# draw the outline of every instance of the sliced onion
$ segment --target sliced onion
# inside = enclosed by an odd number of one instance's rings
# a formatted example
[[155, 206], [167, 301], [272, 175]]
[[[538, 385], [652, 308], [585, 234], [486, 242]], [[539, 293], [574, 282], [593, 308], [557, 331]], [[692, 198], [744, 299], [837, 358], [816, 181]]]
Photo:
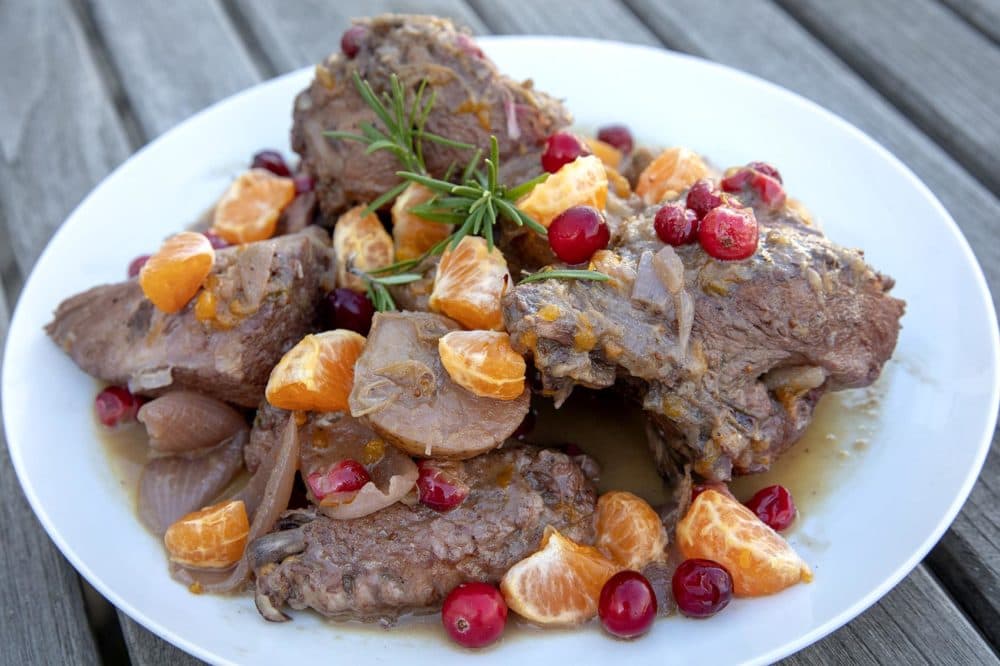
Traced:
[[334, 519], [343, 520], [358, 518], [388, 507], [405, 497], [414, 487], [419, 475], [418, 468], [411, 458], [391, 446], [387, 446], [386, 453], [380, 461], [373, 466], [371, 471], [372, 479], [359, 490], [349, 502], [331, 503], [329, 495], [320, 504], [319, 511]]
[[685, 287], [684, 264], [672, 246], [666, 245], [652, 257], [652, 266], [656, 274], [671, 294], [677, 294]]
[[[297, 470], [300, 450], [299, 435], [294, 416], [290, 416], [284, 429], [280, 444], [273, 449], [246, 487], [232, 499], [242, 499], [247, 506], [248, 514], [253, 515], [247, 540], [247, 544], [271, 531], [283, 511], [287, 509]], [[245, 582], [249, 573], [249, 554], [245, 551], [240, 561], [231, 569], [223, 571], [193, 570], [171, 563], [170, 571], [174, 578], [188, 585], [198, 584], [204, 592], [229, 592], [237, 589]], [[247, 495], [254, 490], [261, 490], [259, 497], [253, 498]], [[258, 477], [266, 477], [262, 490]], [[255, 499], [252, 510], [249, 499]]]
[[217, 446], [193, 457], [167, 456], [154, 459], [145, 466], [139, 482], [138, 508], [141, 521], [155, 534], [162, 536], [169, 526], [185, 515], [205, 506], [223, 491], [243, 466], [242, 451], [248, 437], [248, 432], [245, 428]]
[[145, 425], [149, 438], [149, 446], [159, 452], [174, 453], [197, 450], [215, 445], [247, 428], [245, 419], [239, 412], [222, 401], [193, 391], [178, 390], [170, 392], [143, 405], [138, 412], [137, 419]]
[[657, 273], [653, 265], [653, 253], [647, 250], [641, 256], [636, 269], [635, 276], [630, 297], [632, 301], [654, 307], [663, 310], [670, 295], [665, 285]]

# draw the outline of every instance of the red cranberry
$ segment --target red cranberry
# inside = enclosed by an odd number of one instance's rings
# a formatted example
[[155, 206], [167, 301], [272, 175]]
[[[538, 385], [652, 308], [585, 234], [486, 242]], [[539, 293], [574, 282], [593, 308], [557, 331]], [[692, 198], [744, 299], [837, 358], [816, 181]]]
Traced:
[[512, 434], [511, 437], [522, 441], [526, 439], [528, 435], [532, 432], [536, 424], [537, 418], [537, 412], [534, 408], [530, 408], [521, 423]]
[[311, 176], [304, 174], [300, 174], [295, 176], [293, 181], [295, 186], [296, 193], [299, 194], [305, 193], [313, 191], [315, 185], [315, 181]]
[[229, 247], [229, 243], [217, 234], [211, 231], [207, 231], [202, 233], [209, 241], [213, 249], [221, 249]]
[[786, 196], [784, 189], [780, 182], [776, 179], [761, 172], [756, 172], [751, 176], [750, 185], [764, 203], [770, 207], [775, 208], [782, 206], [785, 202]]
[[567, 132], [556, 132], [547, 138], [545, 149], [541, 157], [541, 163], [544, 170], [550, 173], [555, 173], [565, 164], [572, 162], [579, 157], [591, 154], [590, 150], [582, 140], [574, 134]]
[[574, 443], [571, 442], [562, 444], [560, 448], [566, 455], [571, 457], [585, 454], [585, 451], [578, 445]]
[[452, 510], [461, 504], [470, 492], [468, 486], [452, 475], [439, 467], [432, 461], [425, 460], [418, 463], [419, 473], [416, 485], [420, 502], [437, 511], [444, 512]]
[[483, 52], [474, 41], [471, 37], [463, 33], [459, 33], [457, 39], [457, 44], [460, 50], [467, 55], [478, 59], [482, 59], [486, 57]]
[[607, 247], [610, 239], [610, 231], [601, 213], [595, 208], [588, 206], [574, 206], [564, 211], [554, 218], [548, 229], [548, 240], [553, 251], [560, 260], [570, 264], [576, 264], [589, 260], [596, 251]]
[[631, 639], [646, 633], [652, 625], [657, 611], [657, 604], [654, 591], [648, 580], [639, 572], [626, 570], [615, 574], [602, 588], [599, 600], [598, 613], [603, 627], [611, 634], [621, 638]]
[[721, 188], [726, 192], [733, 193], [742, 191], [748, 184], [753, 175], [753, 171], [747, 168], [742, 168], [719, 181]]
[[780, 184], [784, 182], [778, 170], [772, 165], [766, 162], [758, 161], [754, 161], [747, 164], [747, 168], [755, 170], [777, 180]]
[[634, 142], [632, 134], [627, 126], [618, 124], [603, 127], [598, 130], [597, 139], [611, 145], [623, 153], [628, 154], [633, 150]]
[[145, 255], [140, 255], [133, 259], [128, 266], [127, 270], [127, 274], [130, 279], [138, 276], [142, 268], [150, 258], [150, 255], [144, 254]]
[[290, 171], [282, 155], [278, 152], [274, 150], [264, 150], [254, 154], [251, 167], [265, 169], [279, 176], [288, 177], [291, 175]]
[[134, 420], [142, 401], [125, 387], [121, 386], [110, 386], [103, 389], [95, 398], [95, 408], [98, 418], [104, 426], [113, 427], [128, 421]]
[[478, 648], [487, 646], [498, 640], [504, 631], [508, 610], [502, 595], [495, 586], [481, 582], [468, 582], [458, 585], [446, 598], [442, 607], [442, 621], [446, 631], [455, 642], [467, 648]]
[[343, 33], [341, 40], [341, 47], [342, 51], [347, 58], [351, 59], [355, 58], [367, 33], [367, 28], [362, 25], [353, 25]]
[[693, 242], [697, 237], [698, 220], [695, 212], [676, 202], [666, 204], [657, 211], [654, 220], [654, 228], [659, 238], [664, 242], [672, 246], [680, 246]]
[[347, 459], [336, 463], [324, 472], [314, 472], [308, 475], [306, 481], [312, 493], [317, 499], [321, 500], [332, 495], [344, 493], [353, 493], [359, 490], [371, 480], [369, 473], [363, 465], [355, 460]]
[[705, 251], [714, 258], [724, 260], [739, 260], [748, 258], [755, 253], [758, 243], [758, 225], [752, 210], [734, 208], [727, 206], [719, 206], [708, 213], [701, 222], [698, 231], [698, 239]]
[[672, 578], [672, 591], [679, 610], [688, 617], [701, 618], [710, 617], [725, 608], [731, 600], [733, 592], [733, 584], [732, 577], [726, 569], [714, 561], [703, 559], [690, 559], [683, 562], [676, 570]]
[[700, 220], [711, 210], [719, 206], [723, 203], [720, 195], [714, 188], [710, 180], [704, 179], [700, 179], [693, 184], [688, 192], [686, 199], [686, 206], [694, 212], [699, 220]]
[[745, 505], [752, 511], [765, 523], [776, 531], [781, 531], [789, 527], [795, 519], [796, 509], [792, 496], [786, 488], [780, 485], [772, 485], [757, 492]]
[[346, 288], [339, 288], [327, 294], [321, 306], [321, 310], [326, 326], [330, 329], [343, 328], [367, 335], [370, 329], [374, 312], [374, 308], [368, 297]]

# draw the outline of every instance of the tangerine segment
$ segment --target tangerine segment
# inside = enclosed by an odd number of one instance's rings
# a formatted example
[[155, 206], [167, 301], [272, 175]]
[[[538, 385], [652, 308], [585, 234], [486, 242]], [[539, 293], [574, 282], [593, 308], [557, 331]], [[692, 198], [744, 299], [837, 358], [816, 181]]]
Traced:
[[608, 180], [602, 160], [595, 155], [586, 155], [566, 164], [518, 201], [518, 207], [545, 227], [549, 226], [553, 219], [564, 210], [577, 205], [588, 205], [603, 211], [606, 204], [608, 185]]
[[247, 541], [250, 525], [243, 500], [232, 500], [207, 507], [185, 515], [168, 528], [164, 536], [164, 542], [170, 560], [186, 567], [219, 569], [231, 566], [242, 558]]
[[429, 221], [411, 213], [410, 209], [433, 198], [435, 192], [419, 184], [412, 181], [397, 198], [392, 208], [393, 234], [396, 261], [402, 261], [418, 257], [449, 235], [453, 229], [450, 225]]
[[480, 331], [453, 331], [440, 338], [438, 342], [439, 353], [443, 366], [453, 381], [464, 388], [479, 396], [507, 400], [517, 399], [524, 392], [526, 369], [525, 359], [512, 348], [507, 332]]
[[692, 150], [682, 147], [673, 147], [665, 150], [648, 165], [639, 176], [635, 191], [648, 204], [654, 204], [669, 199], [675, 198], [684, 190], [688, 188], [696, 181], [709, 175], [709, 169], [700, 156]]
[[156, 253], [149, 258], [140, 271], [139, 276], [139, 284], [146, 297], [160, 310], [167, 313], [179, 312], [195, 295], [211, 271], [214, 261], [215, 253], [208, 239], [202, 234], [194, 232], [181, 232], [167, 239]]
[[597, 156], [607, 167], [617, 170], [621, 163], [623, 156], [622, 152], [610, 144], [595, 138], [585, 138], [585, 142], [593, 154]]
[[354, 331], [339, 329], [306, 336], [283, 356], [271, 372], [266, 389], [266, 398], [271, 405], [288, 410], [321, 411], [348, 411], [348, 397], [353, 387], [355, 364], [365, 344], [365, 338]]
[[763, 522], [750, 510], [731, 497], [712, 489], [706, 489], [694, 499], [686, 515], [678, 524], [676, 530], [678, 546], [686, 559], [700, 558], [712, 560], [724, 566], [732, 576], [734, 592], [737, 596], [760, 596], [772, 594], [801, 581], [808, 582], [812, 580], [811, 570], [783, 538]]
[[439, 263], [428, 305], [431, 311], [447, 315], [469, 329], [503, 330], [501, 299], [511, 283], [511, 278], [504, 255], [495, 246], [491, 252], [484, 237], [465, 236], [454, 249], [446, 250]]
[[597, 506], [597, 532], [596, 547], [613, 561], [625, 568], [638, 571], [649, 564], [665, 560], [668, 537], [659, 516], [645, 500], [629, 492], [621, 491], [612, 491], [600, 496]]
[[545, 626], [570, 626], [579, 624], [596, 616], [600, 594], [605, 583], [621, 569], [593, 547], [578, 544], [563, 536], [551, 526], [546, 526], [540, 550], [510, 567], [499, 585], [508, 607], [530, 621]]
[[367, 272], [393, 263], [393, 240], [373, 212], [362, 218], [363, 206], [357, 206], [342, 214], [337, 220], [333, 236], [333, 245], [337, 261], [337, 277], [338, 285], [363, 294], [366, 290], [365, 281], [351, 269]]
[[281, 213], [295, 197], [295, 187], [293, 179], [278, 176], [264, 169], [256, 168], [242, 173], [232, 184], [216, 205], [212, 230], [230, 244], [239, 244], [269, 239], [273, 236]]

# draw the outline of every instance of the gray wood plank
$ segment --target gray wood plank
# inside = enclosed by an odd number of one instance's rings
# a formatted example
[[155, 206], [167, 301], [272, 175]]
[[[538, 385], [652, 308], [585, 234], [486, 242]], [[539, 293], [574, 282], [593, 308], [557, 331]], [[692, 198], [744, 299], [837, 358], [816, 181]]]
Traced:
[[947, 6], [971, 24], [990, 37], [996, 42], [1000, 44], [1000, 3], [995, 0], [940, 0]]
[[181, 121], [213, 103], [259, 82], [261, 77], [243, 43], [220, 5], [215, 2], [158, 2], [154, 0], [92, 0], [91, 9], [95, 25], [123, 88], [127, 102], [134, 111], [145, 140], [150, 140]]
[[831, 46], [835, 51], [995, 192], [1000, 192], [1000, 89], [1000, 49], [988, 38], [933, 0], [843, 0], [833, 3], [822, 0], [781, 0], [782, 6]]
[[173, 666], [195, 666], [205, 663], [190, 655], [150, 632], [141, 625], [119, 610], [118, 615], [124, 638], [129, 649], [129, 657], [133, 666], [159, 666], [167, 663]]
[[592, 0], [574, 7], [560, 2], [535, 2], [528, 12], [522, 0], [468, 0], [489, 26], [491, 32], [502, 34], [547, 34], [607, 39], [658, 46], [660, 42], [647, 27], [616, 0]]
[[347, 28], [352, 17], [370, 16], [388, 12], [430, 14], [451, 18], [478, 33], [483, 31], [483, 23], [466, 3], [459, 0], [345, 0], [334, 3], [323, 0], [300, 0], [291, 4], [280, 0], [261, 0], [253, 3], [233, 3], [230, 11], [241, 16], [251, 32], [250, 39], [258, 43], [275, 71], [279, 73], [316, 63], [338, 49], [341, 34]]

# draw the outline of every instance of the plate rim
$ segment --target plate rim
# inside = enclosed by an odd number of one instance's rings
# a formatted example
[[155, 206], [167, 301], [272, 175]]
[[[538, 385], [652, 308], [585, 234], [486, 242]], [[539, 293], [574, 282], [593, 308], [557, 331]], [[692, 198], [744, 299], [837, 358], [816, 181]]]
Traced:
[[[743, 663], [769, 663], [799, 651], [845, 625], [880, 600], [918, 565], [951, 525], [964, 505], [980, 475], [989, 451], [1000, 408], [1000, 328], [990, 289], [981, 265], [953, 217], [932, 191], [905, 163], [872, 137], [836, 113], [798, 93], [751, 73], [700, 57], [664, 48], [588, 37], [527, 35], [476, 36], [477, 41], [487, 47], [492, 43], [520, 42], [539, 47], [557, 42], [565, 46], [622, 49], [676, 59], [743, 78], [756, 87], [778, 96], [810, 113], [817, 114], [855, 137], [901, 173], [926, 199], [942, 218], [974, 274], [976, 295], [985, 307], [990, 326], [989, 342], [994, 372], [991, 401], [993, 416], [987, 419], [980, 436], [974, 462], [954, 499], [940, 520], [908, 558], [896, 567], [893, 573], [855, 602], [816, 627], [792, 640]], [[19, 446], [13, 448], [8, 418], [4, 411], [4, 426], [8, 452], [21, 488], [36, 517], [61, 553], [84, 578], [117, 608], [161, 638], [195, 656], [211, 663], [229, 663], [217, 654], [192, 642], [154, 621], [107, 586], [74, 551], [58, 532], [41, 502], [25, 469]], [[37, 268], [73, 218], [124, 168], [140, 156], [171, 139], [184, 126], [228, 103], [256, 93], [263, 88], [291, 78], [306, 76], [315, 66], [309, 65], [258, 83], [217, 101], [182, 120], [132, 154], [109, 173], [74, 207], [51, 236], [36, 260], [20, 292], [25, 294], [36, 278]], [[24, 327], [20, 296], [9, 323], [3, 358], [2, 387], [5, 393], [12, 385], [9, 357], [14, 331]]]

